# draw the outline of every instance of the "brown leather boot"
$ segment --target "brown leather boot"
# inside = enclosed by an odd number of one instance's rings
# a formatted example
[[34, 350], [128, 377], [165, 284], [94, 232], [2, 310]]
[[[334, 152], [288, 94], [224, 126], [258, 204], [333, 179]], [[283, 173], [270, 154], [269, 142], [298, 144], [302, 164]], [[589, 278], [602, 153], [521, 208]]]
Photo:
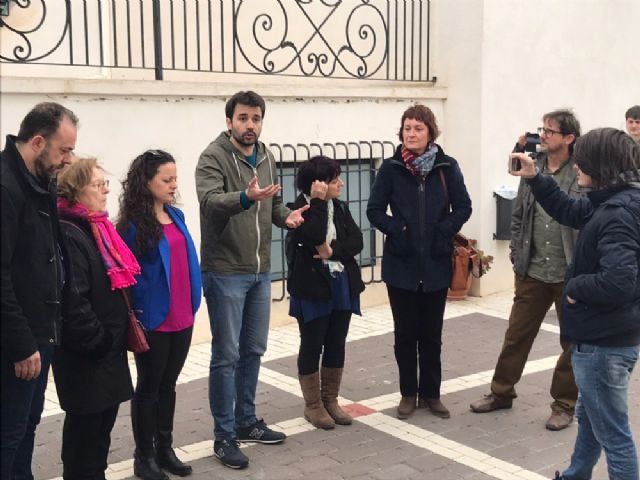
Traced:
[[434, 399], [423, 397], [418, 398], [418, 408], [428, 408], [434, 415], [444, 419], [450, 418], [450, 412], [444, 405], [439, 398]]
[[304, 418], [317, 428], [328, 430], [335, 428], [335, 423], [325, 408], [321, 400], [320, 387], [320, 376], [318, 371], [314, 373], [306, 375], [299, 375], [299, 379], [302, 392], [305, 401]]
[[415, 411], [416, 407], [416, 396], [402, 396], [399, 404], [397, 408], [397, 419], [406, 419], [413, 415]]
[[333, 368], [321, 367], [321, 397], [325, 408], [336, 424], [343, 425], [348, 425], [352, 424], [353, 418], [343, 410], [339, 405], [337, 401], [337, 397], [339, 392], [343, 370], [342, 368]]

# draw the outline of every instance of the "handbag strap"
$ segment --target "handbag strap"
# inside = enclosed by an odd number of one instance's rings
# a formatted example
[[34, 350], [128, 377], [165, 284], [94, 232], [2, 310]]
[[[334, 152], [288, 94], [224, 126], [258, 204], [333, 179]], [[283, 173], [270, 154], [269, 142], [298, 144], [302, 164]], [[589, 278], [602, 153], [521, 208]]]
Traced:
[[450, 209], [448, 190], [446, 182], [442, 168], [438, 168], [438, 171], [440, 179], [443, 189], [445, 197], [445, 207], [446, 213], [449, 213]]
[[131, 306], [129, 298], [124, 289], [120, 289], [121, 292], [124, 299], [129, 313], [130, 313], [133, 311]]

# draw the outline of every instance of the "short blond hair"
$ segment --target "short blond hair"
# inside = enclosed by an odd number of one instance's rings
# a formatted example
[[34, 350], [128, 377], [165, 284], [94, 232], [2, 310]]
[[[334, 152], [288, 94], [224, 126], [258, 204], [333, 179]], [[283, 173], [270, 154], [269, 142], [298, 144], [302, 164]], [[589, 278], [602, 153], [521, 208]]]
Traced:
[[62, 170], [58, 175], [58, 183], [57, 188], [58, 196], [62, 197], [69, 201], [71, 205], [76, 204], [81, 191], [91, 183], [94, 167], [104, 171], [104, 169], [98, 162], [97, 158], [91, 157], [76, 157], [69, 166]]

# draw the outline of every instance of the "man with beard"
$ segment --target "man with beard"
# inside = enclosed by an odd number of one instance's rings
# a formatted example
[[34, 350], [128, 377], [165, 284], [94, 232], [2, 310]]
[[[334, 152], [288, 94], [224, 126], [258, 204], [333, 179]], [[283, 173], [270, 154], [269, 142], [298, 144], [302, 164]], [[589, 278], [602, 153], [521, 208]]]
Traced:
[[[565, 272], [572, 258], [577, 232], [569, 227], [561, 225], [548, 215], [536, 201], [529, 185], [521, 180], [512, 215], [511, 230], [510, 256], [515, 275], [515, 295], [501, 353], [498, 359], [491, 385], [491, 393], [472, 403], [470, 407], [473, 412], [484, 413], [500, 409], [510, 409], [516, 396], [515, 385], [520, 379], [535, 338], [551, 305], [555, 304], [557, 315], [561, 318], [561, 306]], [[573, 113], [567, 110], [557, 110], [543, 115], [543, 127], [539, 128], [540, 138], [540, 152], [536, 154], [536, 164], [543, 175], [553, 178], [563, 191], [579, 197], [581, 192], [577, 184], [572, 155], [574, 143], [580, 135], [580, 125]], [[547, 429], [555, 431], [568, 427], [572, 421], [578, 393], [571, 366], [570, 343], [561, 339], [562, 352], [555, 367], [550, 392], [554, 400], [551, 405], [552, 413], [545, 425]], [[514, 151], [523, 153], [525, 144], [524, 134], [520, 139]]]
[[60, 343], [62, 288], [64, 284], [65, 271], [59, 240], [55, 177], [58, 171], [70, 163], [76, 141], [78, 120], [74, 113], [57, 103], [42, 103], [35, 106], [22, 121], [18, 136], [8, 135], [4, 149], [0, 155], [1, 221], [1, 329], [2, 337], [1, 448], [1, 479], [32, 479], [31, 464], [36, 428], [41, 418], [49, 369], [55, 345]]
[[295, 228], [303, 222], [302, 212], [309, 206], [293, 211], [285, 207], [279, 193], [282, 187], [274, 182], [277, 176], [274, 155], [259, 141], [266, 105], [262, 97], [251, 91], [241, 91], [231, 97], [225, 107], [227, 129], [201, 153], [195, 173], [201, 223], [201, 262], [204, 292], [208, 308], [213, 339], [209, 381], [209, 400], [214, 422], [214, 455], [226, 466], [238, 469], [248, 467], [248, 458], [240, 451], [238, 441], [277, 444], [285, 441], [285, 434], [270, 429], [263, 420], [256, 417], [255, 397], [261, 358], [266, 351], [271, 301], [270, 258], [272, 223], [282, 228]]

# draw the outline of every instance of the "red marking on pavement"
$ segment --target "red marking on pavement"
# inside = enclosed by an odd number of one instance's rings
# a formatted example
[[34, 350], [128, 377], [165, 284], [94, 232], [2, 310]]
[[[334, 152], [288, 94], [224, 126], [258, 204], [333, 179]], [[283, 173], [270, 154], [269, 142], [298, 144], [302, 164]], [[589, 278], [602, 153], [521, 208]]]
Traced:
[[377, 411], [361, 404], [357, 403], [353, 403], [351, 404], [342, 406], [343, 410], [351, 416], [355, 418], [372, 414], [377, 412]]

